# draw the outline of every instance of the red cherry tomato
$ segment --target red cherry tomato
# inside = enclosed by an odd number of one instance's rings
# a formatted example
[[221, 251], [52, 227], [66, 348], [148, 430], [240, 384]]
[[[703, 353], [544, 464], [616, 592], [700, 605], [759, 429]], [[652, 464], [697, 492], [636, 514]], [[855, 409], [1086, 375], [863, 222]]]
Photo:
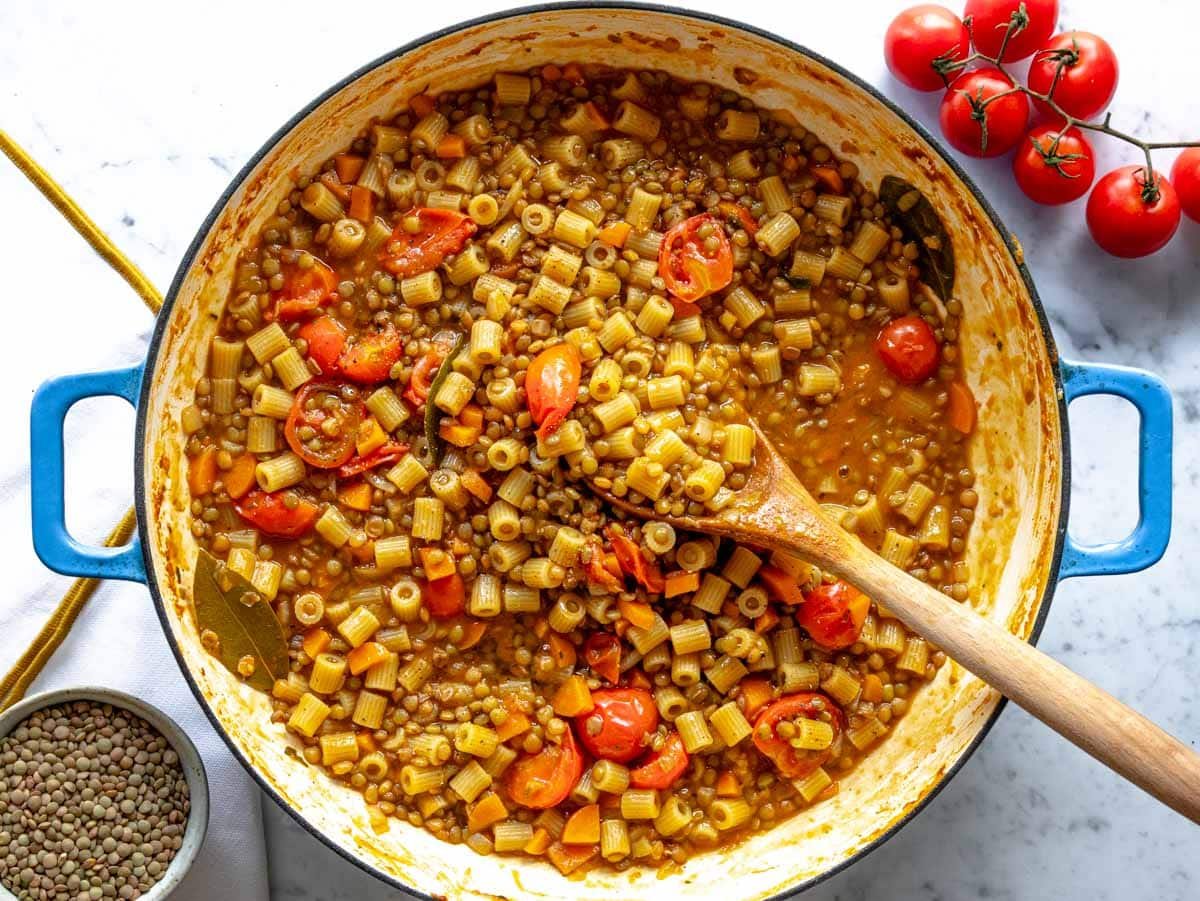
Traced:
[[[1029, 114], [1029, 101], [1023, 93], [1005, 93], [1013, 89], [1013, 82], [1001, 71], [993, 66], [963, 73], [952, 82], [941, 103], [939, 118], [942, 131], [951, 145], [965, 154], [976, 157], [992, 157], [1004, 154], [1016, 146], [1025, 132]], [[999, 99], [988, 100], [1003, 94]]]
[[1007, 29], [1014, 20], [1022, 26], [1012, 34], [1007, 44], [1002, 61], [1009, 62], [1026, 58], [1044, 44], [1054, 31], [1058, 16], [1058, 0], [967, 0], [964, 15], [964, 22], [969, 16], [972, 35], [976, 48], [989, 57], [997, 58]]
[[[1028, 87], [1044, 95], [1053, 87], [1052, 100], [1067, 114], [1084, 120], [1091, 119], [1107, 107], [1116, 90], [1119, 74], [1117, 58], [1109, 44], [1097, 35], [1081, 31], [1070, 31], [1054, 36], [1035, 56], [1027, 77]], [[1053, 115], [1051, 108], [1041, 101], [1035, 101], [1035, 105], [1044, 115]]]
[[689, 758], [680, 735], [676, 732], [671, 732], [667, 737], [661, 750], [648, 753], [636, 768], [630, 770], [630, 787], [656, 790], [669, 789], [688, 768]]
[[614, 686], [620, 679], [621, 640], [609, 632], [593, 632], [584, 643], [584, 659], [588, 666], [599, 676]]
[[[815, 770], [829, 758], [843, 728], [844, 720], [842, 712], [827, 695], [819, 692], [801, 692], [780, 698], [765, 706], [754, 722], [753, 741], [757, 749], [772, 761], [783, 776], [790, 779], [802, 778]], [[778, 728], [782, 722], [794, 722], [797, 718], [824, 719], [823, 713], [828, 713], [833, 735], [830, 747], [819, 750], [796, 749], [791, 746], [786, 735], [779, 735]]]
[[566, 799], [582, 774], [583, 759], [576, 745], [569, 726], [560, 745], [548, 743], [537, 754], [523, 754], [505, 771], [504, 784], [507, 792], [512, 801], [522, 806], [535, 809], [548, 809], [556, 806]]
[[339, 359], [346, 345], [346, 330], [337, 320], [327, 316], [320, 316], [305, 323], [298, 331], [297, 336], [307, 342], [309, 358], [318, 364], [323, 374], [330, 375], [336, 374]]
[[[664, 236], [659, 257], [659, 271], [670, 294], [685, 301], [694, 302], [729, 285], [732, 279], [733, 267], [732, 250], [720, 221], [710, 213], [689, 217], [672, 228]], [[711, 233], [702, 238], [699, 233], [707, 225]]]
[[840, 580], [831, 584], [823, 584], [805, 594], [805, 601], [797, 613], [797, 620], [816, 642], [828, 649], [842, 649], [855, 643], [870, 607], [870, 600], [854, 587]]
[[645, 749], [645, 738], [658, 727], [659, 715], [651, 693], [642, 689], [612, 688], [592, 692], [594, 710], [576, 717], [576, 724], [582, 745], [596, 757], [625, 763], [639, 756]]
[[960, 19], [948, 9], [934, 4], [922, 4], [903, 11], [890, 24], [885, 36], [884, 51], [886, 64], [895, 77], [910, 88], [921, 91], [934, 91], [946, 86], [943, 78], [934, 67], [934, 61], [939, 59], [954, 60], [962, 59], [969, 55], [970, 42], [967, 30]]
[[312, 265], [306, 269], [294, 264], [285, 264], [282, 268], [284, 283], [282, 289], [272, 294], [276, 301], [275, 316], [282, 321], [293, 321], [303, 317], [333, 300], [338, 278], [331, 268], [315, 257]]
[[1155, 173], [1155, 184], [1152, 188], [1147, 182], [1145, 166], [1130, 165], [1114, 170], [1100, 179], [1089, 197], [1086, 213], [1087, 223], [1093, 238], [1100, 247], [1112, 255], [1125, 258], [1141, 257], [1155, 252], [1165, 246], [1177, 229], [1181, 218], [1180, 202], [1174, 188], [1168, 180], [1159, 173]]
[[883, 327], [875, 341], [875, 350], [887, 368], [901, 381], [914, 384], [924, 380], [935, 371], [939, 358], [939, 350], [936, 338], [930, 326], [917, 315], [909, 315], [891, 321]]
[[423, 595], [431, 616], [437, 619], [446, 619], [462, 613], [465, 608], [465, 586], [461, 575], [456, 572], [438, 579], [432, 579], [425, 583]]
[[[452, 210], [437, 208], [415, 208], [402, 216], [380, 256], [385, 267], [394, 274], [408, 277], [432, 270], [450, 255], [458, 253], [477, 229], [476, 224], [464, 214]], [[416, 219], [416, 229], [412, 232], [405, 226]]]
[[363, 404], [359, 401], [348, 401], [342, 396], [341, 387], [335, 383], [310, 382], [303, 387], [297, 396], [285, 425], [285, 437], [291, 449], [309, 465], [325, 469], [335, 469], [348, 462], [354, 455], [358, 428], [363, 416]]
[[665, 587], [665, 580], [658, 565], [647, 561], [642, 554], [639, 546], [622, 532], [619, 526], [614, 525], [608, 530], [613, 552], [623, 573], [634, 577], [635, 581], [648, 592], [661, 593]]
[[364, 456], [357, 456], [337, 468], [337, 476], [342, 479], [348, 479], [382, 465], [398, 461], [409, 451], [409, 445], [401, 442], [389, 442]]
[[291, 492], [281, 491], [270, 493], [255, 489], [237, 502], [234, 507], [242, 517], [262, 531], [275, 537], [294, 538], [301, 536], [313, 526], [320, 511], [315, 504]]
[[1077, 128], [1070, 128], [1058, 138], [1060, 127], [1047, 124], [1035, 127], [1018, 147], [1013, 160], [1014, 177], [1019, 187], [1032, 200], [1043, 205], [1056, 205], [1071, 202], [1085, 195], [1095, 178], [1094, 154], [1091, 145]]
[[575, 405], [581, 376], [582, 361], [579, 353], [574, 345], [564, 342], [544, 350], [533, 359], [526, 372], [525, 385], [527, 405], [534, 422], [538, 424], [537, 435], [544, 440], [555, 433]]
[[346, 347], [339, 359], [337, 367], [341, 374], [358, 383], [369, 385], [387, 380], [392, 367], [402, 356], [403, 344], [400, 334], [389, 324], [383, 328], [361, 336], [355, 343]]
[[1175, 189], [1183, 212], [1191, 219], [1200, 222], [1200, 147], [1186, 148], [1177, 158], [1172, 168], [1170, 181]]

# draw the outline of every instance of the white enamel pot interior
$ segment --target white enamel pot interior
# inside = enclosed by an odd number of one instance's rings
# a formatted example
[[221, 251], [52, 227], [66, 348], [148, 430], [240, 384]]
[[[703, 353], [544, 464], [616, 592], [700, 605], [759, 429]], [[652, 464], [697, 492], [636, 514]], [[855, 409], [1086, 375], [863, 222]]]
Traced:
[[1001, 698], [955, 665], [945, 666], [897, 727], [842, 784], [839, 795], [734, 848], [699, 855], [668, 876], [637, 869], [619, 875], [602, 869], [568, 881], [547, 863], [504, 856], [482, 857], [396, 820], [383, 836], [372, 833], [362, 798], [305, 765], [281, 725], [271, 723], [268, 698], [239, 683], [199, 643], [189, 599], [196, 548], [190, 532], [180, 411], [188, 405], [231, 282], [239, 242], [256, 233], [291, 189], [290, 172], [314, 170], [373, 117], [389, 115], [413, 94], [479, 86], [495, 72], [574, 60], [664, 70], [684, 79], [707, 80], [740, 91], [760, 106], [793, 116], [860, 169], [867, 185], [895, 173], [930, 196], [953, 237], [958, 265], [956, 292], [966, 308], [961, 341], [969, 380], [981, 409], [971, 454], [981, 496], [968, 559], [980, 610], [1024, 638], [1034, 634], [1053, 584], [1064, 527], [1064, 427], [1055, 349], [1027, 275], [994, 217], [964, 176], [912, 122], [854, 77], [792, 44], [732, 22], [667, 9], [575, 6], [516, 10], [435, 34], [372, 64], [320, 99], [276, 135], [233, 183], [190, 249], [169, 294], [149, 356], [139, 415], [138, 506], [151, 583], [166, 629], [199, 698], [231, 747], [270, 794], [328, 846], [394, 885], [422, 895], [463, 899], [529, 897], [640, 901], [696, 893], [753, 900], [793, 892], [829, 874], [882, 840], [913, 814], [957, 767], [988, 728]]

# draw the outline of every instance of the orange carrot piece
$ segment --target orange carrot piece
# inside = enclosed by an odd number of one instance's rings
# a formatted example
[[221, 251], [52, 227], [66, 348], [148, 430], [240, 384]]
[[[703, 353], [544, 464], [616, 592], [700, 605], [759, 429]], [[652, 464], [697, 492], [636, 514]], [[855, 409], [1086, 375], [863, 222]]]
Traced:
[[625, 600], [618, 600], [618, 610], [623, 617], [629, 621], [632, 626], [643, 630], [651, 628], [655, 622], [655, 614], [653, 609], [648, 603]]
[[373, 219], [375, 197], [374, 193], [367, 188], [355, 185], [350, 191], [349, 217], [364, 222], [369, 222]]
[[361, 754], [366, 754], [374, 752], [377, 748], [377, 744], [372, 735], [368, 732], [356, 732], [356, 743], [358, 744]]
[[665, 577], [664, 595], [668, 598], [694, 591], [699, 587], [700, 582], [699, 573], [679, 570], [668, 573]]
[[476, 804], [470, 811], [468, 817], [468, 827], [470, 832], [478, 832], [506, 818], [508, 812], [501, 798], [496, 793], [489, 793]]
[[600, 805], [592, 803], [584, 806], [575, 811], [566, 821], [561, 839], [564, 844], [575, 844], [582, 845], [598, 843], [600, 836]]
[[347, 656], [348, 668], [353, 675], [359, 675], [375, 665], [388, 659], [390, 652], [382, 644], [372, 641], [368, 641], [351, 651]]
[[873, 673], [869, 673], [864, 677], [861, 695], [862, 699], [871, 703], [880, 703], [883, 699], [883, 685], [880, 677]]
[[751, 677], [742, 679], [739, 685], [740, 690], [745, 703], [745, 713], [748, 718], [752, 718], [754, 714], [772, 699], [773, 693], [769, 680], [761, 677]]
[[206, 447], [188, 463], [188, 483], [191, 494], [194, 498], [209, 494], [213, 491], [218, 471], [217, 462], [218, 451], [216, 447]]
[[319, 627], [314, 627], [305, 632], [302, 642], [302, 647], [306, 655], [313, 659], [327, 648], [331, 641], [331, 636], [327, 631]]
[[598, 856], [599, 848], [595, 845], [566, 845], [560, 842], [553, 842], [547, 850], [547, 856], [563, 876], [568, 875], [591, 861]]
[[222, 477], [226, 489], [231, 498], [240, 499], [256, 486], [256, 476], [257, 458], [252, 454], [242, 454], [235, 459], [230, 470], [226, 471]]
[[455, 446], [465, 448], [472, 446], [480, 436], [482, 431], [478, 428], [455, 422], [447, 422], [439, 426], [439, 434], [442, 439]]
[[435, 99], [427, 95], [421, 94], [411, 98], [409, 102], [410, 107], [417, 116], [424, 117], [433, 111], [436, 107]]
[[465, 157], [466, 153], [466, 145], [465, 140], [462, 136], [455, 134], [447, 134], [441, 138], [435, 150], [436, 156], [443, 159], [459, 159]]
[[531, 721], [524, 713], [514, 710], [509, 710], [506, 719], [494, 728], [501, 742], [505, 742], [514, 737], [528, 731], [531, 727]]
[[334, 157], [334, 169], [340, 182], [345, 185], [357, 180], [365, 164], [365, 158], [356, 155], [346, 154], [340, 154]]
[[640, 669], [634, 669], [629, 672], [628, 679], [628, 686], [632, 688], [648, 691], [652, 690], [653, 684], [647, 675]]
[[475, 646], [480, 642], [487, 631], [487, 623], [479, 620], [468, 620], [463, 626], [463, 637], [456, 646], [461, 650], [465, 650]]
[[546, 617], [540, 617], [535, 621], [534, 628], [535, 635], [539, 638], [545, 638], [549, 632], [550, 628]]
[[724, 771], [719, 776], [715, 785], [716, 794], [720, 797], [739, 797], [741, 794], [741, 785], [736, 775], [731, 771]]
[[593, 101], [589, 101], [583, 105], [585, 112], [590, 120], [598, 130], [606, 130], [611, 127], [610, 122], [597, 105]]
[[947, 422], [955, 430], [965, 435], [970, 434], [975, 427], [977, 412], [975, 399], [970, 389], [964, 382], [956, 381], [950, 384], [948, 391]]
[[562, 68], [562, 78], [571, 82], [576, 85], [582, 85], [585, 81], [582, 71], [578, 64], [573, 62], [566, 65]]
[[428, 579], [435, 580], [450, 576], [457, 572], [457, 568], [454, 558], [439, 548], [424, 547], [419, 549], [419, 554]]
[[319, 181], [327, 187], [344, 204], [348, 204], [350, 200], [350, 188], [341, 183], [334, 172], [325, 172], [319, 177]]
[[457, 420], [464, 425], [482, 429], [484, 422], [484, 412], [482, 407], [474, 403], [468, 403], [459, 413]]
[[573, 667], [577, 659], [577, 653], [574, 645], [565, 637], [557, 633], [553, 633], [549, 637], [548, 642], [551, 656], [556, 666], [560, 668]]
[[545, 853], [552, 841], [549, 831], [547, 829], [539, 827], [534, 833], [532, 837], [523, 848], [524, 853], [535, 856], [539, 856]]
[[590, 712], [595, 706], [591, 693], [583, 677], [577, 674], [569, 677], [563, 681], [555, 693], [552, 700], [552, 706], [555, 712], [561, 716], [573, 717]]
[[845, 194], [845, 184], [839, 172], [835, 167], [825, 166], [811, 167], [810, 172], [833, 193], [840, 194]]
[[482, 477], [478, 471], [471, 469], [466, 469], [461, 476], [461, 483], [468, 492], [482, 502], [486, 502], [491, 499], [493, 491], [492, 487]]
[[765, 584], [775, 599], [782, 603], [795, 606], [804, 603], [804, 595], [794, 576], [773, 565], [767, 565], [760, 568], [757, 575]]
[[631, 225], [623, 221], [615, 221], [599, 231], [597, 236], [600, 241], [614, 247], [619, 248], [623, 247], [631, 231]]
[[774, 628], [780, 622], [780, 618], [773, 608], [768, 607], [765, 612], [755, 619], [754, 626], [754, 630], [760, 634], [765, 634]]
[[363, 512], [368, 511], [371, 505], [372, 491], [371, 485], [365, 482], [360, 482], [340, 488], [338, 492], [338, 499], [341, 504], [355, 510]]

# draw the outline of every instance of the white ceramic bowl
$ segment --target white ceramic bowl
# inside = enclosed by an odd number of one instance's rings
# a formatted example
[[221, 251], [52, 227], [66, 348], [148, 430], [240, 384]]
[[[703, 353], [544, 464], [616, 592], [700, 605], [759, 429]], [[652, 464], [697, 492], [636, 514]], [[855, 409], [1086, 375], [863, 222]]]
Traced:
[[[182, 844], [165, 873], [151, 889], [141, 896], [141, 901], [161, 901], [169, 896], [184, 878], [203, 844], [208, 825], [209, 809], [208, 783], [202, 759], [191, 740], [175, 721], [152, 705], [123, 692], [97, 686], [84, 686], [45, 692], [29, 697], [0, 714], [0, 738], [7, 736], [13, 729], [32, 714], [45, 708], [77, 701], [86, 701], [107, 704], [124, 709], [139, 716], [159, 731], [177, 753], [189, 788], [190, 809]], [[0, 901], [15, 901], [14, 895], [0, 885]]]

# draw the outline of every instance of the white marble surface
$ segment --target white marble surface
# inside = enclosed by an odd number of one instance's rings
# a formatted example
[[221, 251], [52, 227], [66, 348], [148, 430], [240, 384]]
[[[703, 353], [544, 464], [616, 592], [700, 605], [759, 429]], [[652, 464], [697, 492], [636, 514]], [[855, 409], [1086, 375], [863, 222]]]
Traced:
[[[200, 4], [47, 4], [38, 0], [0, 2], [0, 124], [33, 152], [164, 289], [197, 225], [231, 176], [273, 130], [316, 93], [371, 58], [434, 28], [505, 6], [497, 1], [422, 5], [392, 2], [254, 4], [211, 1]], [[1169, 250], [1140, 263], [1113, 260], [1096, 251], [1084, 232], [1081, 204], [1053, 212], [1035, 208], [1015, 190], [1004, 161], [968, 161], [966, 166], [1021, 239], [1064, 355], [1147, 367], [1166, 377], [1176, 396], [1176, 531], [1165, 560], [1142, 575], [1078, 581], [1061, 585], [1041, 641], [1042, 647], [1194, 745], [1200, 740], [1200, 600], [1194, 543], [1200, 535], [1200, 353], [1200, 226], [1186, 223]], [[921, 816], [872, 856], [810, 892], [813, 899], [1124, 898], [1185, 899], [1200, 894], [1200, 830], [1166, 810], [1011, 706], [978, 753]], [[48, 311], [58, 327], [85, 328], [98, 317], [119, 317], [128, 339], [67, 361], [50, 358], [34, 373], [14, 373], [0, 399], [0, 420], [23, 442], [29, 394], [41, 376], [139, 359], [151, 326], [139, 303], [8, 168], [0, 162], [0, 242], [6, 313], [34, 333]], [[1135, 13], [1119, 0], [1064, 1], [1063, 24], [1100, 31], [1114, 45], [1123, 66], [1114, 119], [1156, 139], [1178, 138], [1200, 127], [1193, 37], [1200, 26], [1200, 10], [1179, 0], [1140, 0]], [[908, 91], [887, 76], [878, 48], [887, 22], [900, 3], [788, 4], [745, 0], [688, 4], [775, 30], [845, 64], [932, 126], [937, 100]], [[1073, 532], [1083, 539], [1115, 538], [1134, 521], [1134, 415], [1119, 403], [1098, 399], [1074, 406]], [[272, 892], [275, 901], [387, 898], [396, 894], [336, 858], [266, 801]], [[128, 481], [129, 416], [114, 404], [112, 435], [90, 435], [71, 484], [103, 472]], [[99, 534], [112, 514], [76, 502], [70, 516], [82, 535]], [[1102, 164], [1134, 158], [1125, 147], [1104, 143]], [[5, 535], [31, 561], [27, 534]], [[312, 30], [321, 31], [320, 53], [291, 50], [313, 46]], [[1150, 34], [1139, 22], [1167, 25]]]

